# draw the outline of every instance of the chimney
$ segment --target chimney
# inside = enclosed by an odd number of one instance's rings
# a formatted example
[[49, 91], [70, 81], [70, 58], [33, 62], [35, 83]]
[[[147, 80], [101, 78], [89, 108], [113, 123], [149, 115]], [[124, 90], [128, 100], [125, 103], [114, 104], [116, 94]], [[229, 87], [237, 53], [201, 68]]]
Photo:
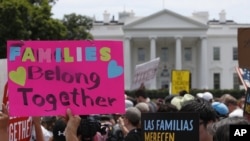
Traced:
[[222, 23], [226, 23], [226, 14], [224, 10], [222, 10], [219, 14], [219, 22]]
[[110, 21], [110, 14], [105, 10], [103, 14], [103, 20], [104, 24], [108, 24]]

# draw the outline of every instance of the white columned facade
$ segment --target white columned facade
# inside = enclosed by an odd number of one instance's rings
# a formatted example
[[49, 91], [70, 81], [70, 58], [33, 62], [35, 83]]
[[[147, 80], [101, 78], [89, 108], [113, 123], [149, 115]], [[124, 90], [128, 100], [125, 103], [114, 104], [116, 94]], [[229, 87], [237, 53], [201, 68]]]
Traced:
[[175, 58], [176, 56], [175, 61], [175, 69], [177, 70], [181, 70], [182, 68], [182, 57], [181, 53], [182, 55], [181, 48], [181, 41], [182, 37], [181, 36], [177, 36], [175, 37], [176, 43], [175, 51], [176, 55]]
[[[157, 58], [156, 57], [156, 38], [158, 37], [155, 36], [151, 36], [149, 37], [150, 41], [150, 60]], [[155, 76], [154, 81], [153, 79], [150, 87], [152, 89], [157, 89], [157, 80]]]
[[201, 38], [200, 36], [201, 42], [201, 51], [200, 56], [201, 54], [200, 59], [201, 59], [200, 62], [200, 77], [199, 75], [200, 81], [200, 88], [203, 89], [208, 89], [208, 68], [207, 53], [208, 49], [207, 51], [207, 40], [206, 36], [202, 36]]
[[[124, 58], [124, 72], [125, 86], [125, 90], [129, 90], [131, 87], [132, 80], [131, 77], [132, 79], [132, 75], [131, 64], [132, 66], [131, 59], [131, 55], [132, 57], [131, 50], [131, 45], [130, 43], [131, 37], [127, 37], [129, 36], [125, 37], [124, 42], [124, 55], [125, 53]], [[128, 56], [130, 57], [126, 57], [126, 55]]]

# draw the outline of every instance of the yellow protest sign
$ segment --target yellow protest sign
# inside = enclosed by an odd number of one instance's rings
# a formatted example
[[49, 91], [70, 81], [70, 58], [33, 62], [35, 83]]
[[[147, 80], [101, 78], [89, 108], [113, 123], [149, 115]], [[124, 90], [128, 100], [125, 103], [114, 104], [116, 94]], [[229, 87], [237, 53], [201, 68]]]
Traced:
[[171, 94], [178, 94], [180, 91], [185, 90], [188, 92], [189, 92], [190, 88], [190, 72], [186, 70], [174, 70], [172, 71], [171, 84]]

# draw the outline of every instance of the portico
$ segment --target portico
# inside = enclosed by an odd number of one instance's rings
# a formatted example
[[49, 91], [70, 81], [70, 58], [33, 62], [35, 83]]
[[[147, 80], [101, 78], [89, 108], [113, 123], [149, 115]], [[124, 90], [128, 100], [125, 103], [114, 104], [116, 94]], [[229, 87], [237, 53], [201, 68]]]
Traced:
[[[206, 39], [204, 36], [192, 37], [185, 37], [181, 35], [170, 37], [164, 37], [154, 35], [156, 36], [142, 37], [135, 37], [131, 36], [124, 39], [124, 52], [132, 55], [129, 57], [125, 57], [125, 80], [126, 86], [131, 86], [135, 66], [138, 64], [145, 63], [138, 60], [138, 54], [139, 48], [143, 48], [145, 50], [146, 54], [145, 58], [145, 62], [158, 57], [162, 58], [162, 52], [161, 52], [163, 48], [167, 48], [168, 50], [167, 56], [168, 60], [161, 60], [159, 68], [156, 79], [153, 82], [150, 89], [161, 89], [161, 78], [160, 74], [164, 65], [167, 65], [169, 73], [171, 73], [171, 70], [189, 70], [192, 75], [192, 85], [195, 87], [202, 87], [206, 88], [208, 84], [207, 77], [206, 78], [207, 69], [202, 64], [207, 64], [206, 54]], [[192, 47], [192, 60], [190, 61], [185, 60], [184, 53], [184, 47]], [[171, 79], [169, 74], [169, 81]], [[125, 88], [129, 90], [129, 87]]]

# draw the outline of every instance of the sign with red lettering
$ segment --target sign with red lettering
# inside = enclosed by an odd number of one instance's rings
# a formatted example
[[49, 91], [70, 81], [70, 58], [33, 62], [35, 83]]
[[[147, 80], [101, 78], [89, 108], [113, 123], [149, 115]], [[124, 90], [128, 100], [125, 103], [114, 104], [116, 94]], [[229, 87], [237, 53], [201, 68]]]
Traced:
[[135, 72], [133, 76], [133, 80], [131, 84], [131, 90], [134, 90], [139, 88], [142, 84], [146, 87], [150, 87], [152, 82], [155, 77], [156, 79], [156, 73], [157, 73], [160, 60], [159, 56], [158, 58], [153, 59], [147, 62], [137, 65], [136, 64], [135, 71]]
[[[32, 132], [32, 117], [10, 117], [9, 120], [9, 125], [8, 129], [9, 135], [9, 141], [30, 141], [31, 136]], [[4, 88], [3, 102], [7, 107], [8, 108], [9, 106], [8, 95], [7, 86], [8, 88], [7, 82]]]
[[66, 111], [66, 108], [71, 108], [74, 114], [79, 114], [84, 115], [89, 114], [124, 113], [125, 109], [124, 98], [124, 75], [123, 52], [122, 41], [89, 41], [84, 41], [8, 41], [7, 46], [8, 76], [10, 109], [9, 113], [13, 116], [28, 116], [65, 115]]

